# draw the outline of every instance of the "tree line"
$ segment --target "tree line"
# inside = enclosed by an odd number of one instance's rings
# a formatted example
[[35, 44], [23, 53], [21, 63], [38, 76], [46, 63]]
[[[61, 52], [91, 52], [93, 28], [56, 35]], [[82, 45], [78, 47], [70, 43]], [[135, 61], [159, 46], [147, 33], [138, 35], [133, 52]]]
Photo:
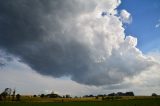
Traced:
[[[105, 94], [99, 94], [95, 96], [91, 94], [89, 95], [85, 95], [81, 97], [76, 96], [73, 98], [89, 98], [93, 97], [94, 98], [99, 99], [99, 97], [103, 99], [101, 100], [106, 99], [114, 99], [114, 98], [118, 99], [122, 96], [134, 96], [134, 92], [130, 91], [132, 92], [128, 92], [122, 93], [124, 92], [111, 93], [107, 95]], [[9, 88], [5, 88], [3, 92], [1, 93], [0, 94], [0, 101], [4, 101], [8, 100], [13, 101], [19, 101], [21, 100], [21, 96], [20, 94], [16, 94], [16, 90], [14, 89]], [[33, 95], [32, 97], [36, 97], [47, 98], [72, 98], [69, 94], [65, 95], [62, 96], [53, 92], [52, 92], [48, 94]], [[157, 93], [152, 93], [151, 97], [152, 96], [160, 96], [156, 94]]]
[[20, 94], [16, 94], [16, 90], [14, 88], [13, 90], [10, 88], [5, 88], [5, 90], [1, 93], [0, 94], [0, 101], [6, 101], [7, 99], [13, 101], [20, 101], [21, 94], [20, 96]]

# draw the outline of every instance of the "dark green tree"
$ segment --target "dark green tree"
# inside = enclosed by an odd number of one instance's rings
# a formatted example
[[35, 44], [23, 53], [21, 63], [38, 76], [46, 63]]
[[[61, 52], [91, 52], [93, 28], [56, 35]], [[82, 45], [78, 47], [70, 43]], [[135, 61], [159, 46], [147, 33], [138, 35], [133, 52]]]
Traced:
[[16, 90], [14, 88], [12, 96], [12, 101], [14, 101], [15, 97]]
[[16, 101], [20, 101], [20, 99], [21, 95], [19, 94], [17, 94], [16, 97]]
[[43, 97], [46, 95], [42, 94], [40, 96], [41, 98], [45, 98]]
[[0, 101], [4, 100], [2, 99], [2, 95], [0, 93]]
[[152, 96], [159, 96], [155, 93], [152, 93]]
[[2, 97], [5, 101], [6, 99], [7, 95], [10, 99], [11, 91], [12, 91], [11, 88], [5, 88], [5, 89], [1, 94]]
[[33, 95], [33, 97], [37, 97], [37, 95]]

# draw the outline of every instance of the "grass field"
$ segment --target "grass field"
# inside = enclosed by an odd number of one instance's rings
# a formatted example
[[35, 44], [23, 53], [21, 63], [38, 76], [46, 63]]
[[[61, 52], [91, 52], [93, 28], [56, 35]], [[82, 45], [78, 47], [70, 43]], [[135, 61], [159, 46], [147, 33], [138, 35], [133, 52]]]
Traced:
[[116, 100], [100, 101], [87, 101], [89, 102], [85, 101], [69, 102], [28, 102], [30, 101], [26, 102], [22, 102], [24, 101], [18, 102], [0, 102], [0, 106], [160, 106], [160, 100], [159, 98], [157, 99], [138, 99], [122, 100]]

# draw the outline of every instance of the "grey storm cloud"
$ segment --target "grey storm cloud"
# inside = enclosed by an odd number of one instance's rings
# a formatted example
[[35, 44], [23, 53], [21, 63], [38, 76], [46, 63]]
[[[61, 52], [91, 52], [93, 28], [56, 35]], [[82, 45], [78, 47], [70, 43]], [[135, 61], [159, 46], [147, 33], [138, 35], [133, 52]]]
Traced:
[[[122, 23], [117, 15], [115, 15], [115, 8], [119, 5], [120, 1], [116, 0], [111, 0], [107, 1], [103, 0], [102, 4], [97, 1], [73, 0], [6, 0], [0, 0], [0, 48], [4, 51], [13, 55], [19, 58], [21, 62], [26, 64], [39, 73], [43, 75], [47, 75], [55, 77], [70, 76], [72, 80], [73, 80], [79, 83], [90, 85], [96, 85], [115, 84], [119, 83], [123, 81], [125, 77], [131, 77], [146, 69], [146, 68], [151, 66], [155, 63], [146, 58], [145, 58], [137, 48], [136, 49], [135, 38], [131, 37], [125, 38], [124, 31]], [[105, 10], [111, 14], [102, 17], [98, 14], [102, 12], [106, 4], [107, 9]], [[103, 25], [106, 28], [103, 31]], [[95, 11], [97, 15], [93, 15]]]

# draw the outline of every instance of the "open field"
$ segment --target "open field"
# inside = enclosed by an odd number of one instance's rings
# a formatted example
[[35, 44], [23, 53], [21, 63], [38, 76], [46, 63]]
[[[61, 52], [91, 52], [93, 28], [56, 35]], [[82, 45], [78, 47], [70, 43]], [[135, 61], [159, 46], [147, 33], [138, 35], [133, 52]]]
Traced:
[[147, 100], [143, 99], [145, 100], [117, 100], [109, 101], [93, 102], [89, 101], [91, 102], [2, 102], [1, 101], [0, 106], [160, 106], [160, 100], [158, 99], [153, 99]]
[[63, 99], [56, 99], [44, 98], [42, 99], [37, 97], [35, 98], [30, 99], [30, 100], [26, 98], [26, 100], [23, 96], [23, 100], [22, 100], [18, 102], [7, 101], [3, 102], [5, 101], [0, 102], [0, 106], [160, 106], [160, 98], [158, 97], [159, 98], [143, 97], [134, 97], [134, 100], [133, 98], [127, 99], [127, 97], [122, 98], [119, 100], [116, 99], [112, 100], [103, 100], [103, 101], [99, 99], [98, 100], [94, 98], [78, 98], [74, 99], [76, 98], [70, 99], [64, 99], [63, 102], [61, 100]]

